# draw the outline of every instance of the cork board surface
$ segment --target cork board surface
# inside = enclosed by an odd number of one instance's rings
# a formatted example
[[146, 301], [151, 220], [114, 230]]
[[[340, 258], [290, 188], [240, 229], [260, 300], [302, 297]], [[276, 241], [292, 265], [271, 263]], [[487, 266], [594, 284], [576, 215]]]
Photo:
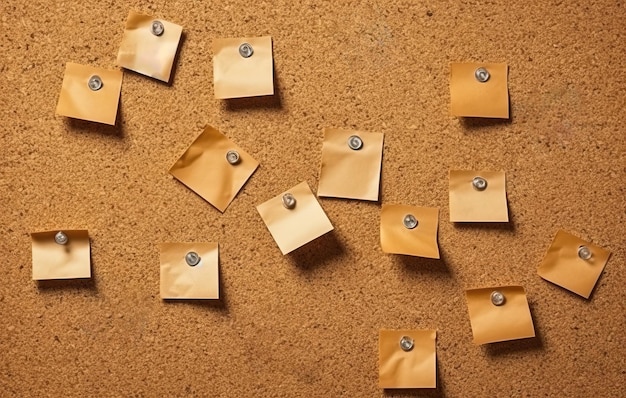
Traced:
[[[0, 165], [2, 279], [0, 283], [0, 389], [5, 397], [49, 396], [396, 397], [546, 396], [613, 397], [622, 394], [626, 368], [624, 270], [626, 146], [624, 106], [626, 89], [624, 3], [620, 1], [418, 1], [339, 2], [319, 1], [141, 1], [63, 2], [6, 0], [0, 6], [0, 102], [2, 159]], [[380, 203], [320, 198], [335, 230], [288, 256], [282, 256], [254, 207], [304, 180], [316, 191], [324, 127], [348, 128], [385, 133]], [[66, 61], [113, 69], [126, 18], [131, 9], [181, 24], [184, 32], [170, 85], [125, 70], [118, 125], [109, 127], [54, 115]], [[166, 172], [207, 124], [212, 124], [259, 160], [262, 164], [223, 215]], [[269, 97], [225, 101], [213, 99], [211, 42], [214, 38], [264, 35], [273, 37], [276, 95]], [[221, 301], [163, 302], [159, 296], [159, 242], [220, 242]], [[378, 333], [380, 329], [437, 329], [438, 388], [433, 390], [382, 390], [378, 388]], [[520, 284], [527, 290], [537, 338], [475, 347], [463, 292], [466, 288]], [[449, 116], [449, 64], [464, 61], [508, 63], [511, 120], [466, 120]], [[562, 228], [613, 252], [589, 301], [542, 280], [535, 271], [557, 230]], [[505, 170], [510, 223], [456, 225], [449, 222], [448, 170]], [[30, 232], [60, 229], [89, 229], [94, 277], [90, 281], [32, 282]], [[383, 254], [379, 242], [379, 218], [382, 202], [440, 208], [439, 240], [441, 261]]]

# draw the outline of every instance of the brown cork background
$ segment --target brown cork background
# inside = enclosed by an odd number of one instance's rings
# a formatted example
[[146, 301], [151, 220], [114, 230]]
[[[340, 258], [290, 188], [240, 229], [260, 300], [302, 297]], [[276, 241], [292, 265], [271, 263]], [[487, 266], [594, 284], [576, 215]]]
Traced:
[[[621, 1], [310, 1], [31, 1], [7, 0], [0, 5], [0, 139], [1, 261], [0, 296], [0, 395], [4, 397], [377, 397], [476, 397], [495, 396], [616, 397], [622, 395], [626, 368], [624, 270], [626, 136], [625, 2]], [[385, 132], [380, 203], [333, 199], [320, 199], [336, 230], [290, 255], [282, 256], [254, 206], [304, 180], [316, 191], [324, 126]], [[118, 124], [113, 128], [54, 115], [66, 61], [114, 68], [126, 18], [132, 9], [183, 25], [184, 33], [171, 85], [125, 71]], [[214, 125], [260, 161], [260, 167], [223, 215], [172, 177], [167, 172], [207, 123]], [[216, 37], [273, 36], [276, 94], [272, 97], [222, 101], [213, 97], [211, 40]], [[159, 296], [159, 243], [170, 241], [219, 241], [222, 300], [163, 302]], [[378, 333], [381, 328], [437, 329], [438, 389], [385, 391], [378, 388]], [[526, 288], [537, 333], [534, 339], [474, 346], [463, 289], [518, 283]], [[512, 120], [464, 120], [449, 115], [449, 64], [458, 61], [507, 62]], [[613, 252], [589, 301], [540, 279], [535, 271], [557, 230], [562, 228]], [[449, 169], [505, 170], [511, 223], [455, 225], [449, 221], [448, 174]], [[382, 254], [378, 238], [381, 203], [399, 203], [440, 208], [439, 240], [441, 261]], [[85, 228], [91, 235], [93, 280], [38, 283], [31, 280], [31, 231]]]

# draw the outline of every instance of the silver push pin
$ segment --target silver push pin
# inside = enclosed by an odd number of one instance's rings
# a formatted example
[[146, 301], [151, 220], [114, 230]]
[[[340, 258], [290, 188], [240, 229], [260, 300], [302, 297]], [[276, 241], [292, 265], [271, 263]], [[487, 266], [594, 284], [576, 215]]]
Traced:
[[284, 207], [288, 209], [292, 209], [295, 208], [296, 204], [296, 200], [294, 196], [290, 193], [285, 193], [282, 198], [282, 202]]
[[486, 68], [482, 67], [479, 68], [475, 70], [475, 77], [477, 81], [483, 83], [487, 82], [490, 78], [490, 74]]
[[226, 158], [229, 164], [234, 165], [240, 162], [240, 156], [238, 152], [234, 150], [229, 150], [226, 155]]
[[418, 223], [418, 221], [415, 216], [411, 214], [408, 214], [404, 216], [403, 221], [404, 226], [408, 229], [413, 229], [417, 227]]
[[66, 245], [68, 242], [68, 237], [64, 232], [60, 231], [58, 232], [57, 232], [54, 238], [55, 242], [60, 245]]
[[151, 31], [153, 35], [157, 36], [161, 36], [164, 32], [164, 27], [163, 23], [157, 20], [156, 20], [152, 22], [151, 27]]
[[88, 87], [93, 91], [97, 91], [101, 89], [103, 85], [102, 79], [97, 75], [93, 75], [89, 78], [88, 83]]
[[584, 260], [588, 260], [592, 257], [592, 253], [590, 249], [586, 246], [582, 245], [578, 248], [578, 257]]
[[472, 180], [472, 184], [475, 189], [479, 191], [482, 191], [486, 189], [487, 187], [487, 180], [482, 177], [476, 177]]
[[199, 264], [201, 259], [199, 255], [195, 252], [191, 251], [186, 254], [185, 259], [186, 263], [190, 266], [195, 266]]
[[353, 135], [349, 137], [348, 142], [348, 146], [353, 150], [359, 150], [363, 147], [363, 143], [362, 139], [358, 136], [357, 135]]
[[400, 346], [403, 351], [407, 352], [412, 350], [414, 346], [414, 341], [411, 337], [407, 336], [402, 336], [401, 340], [400, 341]]
[[252, 56], [254, 52], [252, 47], [251, 45], [247, 43], [244, 43], [240, 45], [239, 50], [239, 54], [244, 58], [248, 58]]
[[504, 304], [505, 300], [505, 297], [501, 292], [497, 291], [493, 291], [490, 296], [492, 304], [496, 306], [500, 306]]

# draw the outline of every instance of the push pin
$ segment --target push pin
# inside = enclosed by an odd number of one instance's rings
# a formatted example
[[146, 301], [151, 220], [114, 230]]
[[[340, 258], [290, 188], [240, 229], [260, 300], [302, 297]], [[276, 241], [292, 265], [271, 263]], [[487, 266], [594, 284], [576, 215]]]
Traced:
[[359, 150], [363, 147], [363, 143], [362, 139], [358, 136], [357, 135], [353, 135], [349, 137], [348, 142], [348, 146], [353, 150]]
[[500, 306], [504, 304], [505, 300], [505, 298], [503, 294], [501, 292], [497, 291], [493, 291], [490, 296], [492, 304], [496, 306]]
[[292, 209], [295, 208], [296, 204], [296, 200], [294, 196], [290, 193], [285, 193], [282, 198], [282, 202], [284, 207], [288, 209]]
[[54, 239], [57, 244], [62, 245], [66, 245], [68, 242], [68, 237], [64, 232], [60, 231], [55, 235]]
[[103, 85], [102, 79], [97, 75], [93, 75], [89, 78], [88, 83], [88, 87], [93, 91], [97, 91], [101, 89]]
[[161, 36], [164, 32], [164, 27], [163, 23], [157, 20], [156, 20], [152, 22], [151, 29], [152, 34], [156, 36]]
[[404, 226], [408, 229], [412, 229], [416, 228], [418, 224], [418, 220], [416, 218], [413, 214], [408, 214], [404, 216], [403, 222]]
[[407, 336], [403, 336], [400, 341], [400, 346], [403, 351], [407, 352], [412, 350], [414, 346], [414, 341], [411, 337]]
[[252, 56], [254, 52], [252, 47], [251, 45], [247, 43], [244, 43], [240, 45], [239, 50], [239, 54], [244, 58], [248, 58]]
[[199, 264], [201, 259], [199, 255], [195, 252], [192, 251], [187, 253], [185, 257], [186, 263], [190, 266], [195, 266]]
[[586, 246], [582, 245], [578, 248], [578, 257], [584, 260], [588, 260], [592, 257], [592, 253], [590, 249]]
[[483, 83], [487, 82], [490, 78], [490, 74], [486, 68], [482, 67], [479, 68], [475, 70], [475, 77], [477, 81]]
[[479, 191], [482, 191], [486, 189], [487, 187], [487, 180], [482, 177], [476, 177], [472, 180], [472, 184], [475, 189]]
[[229, 164], [234, 165], [240, 162], [240, 155], [237, 151], [233, 150], [229, 150], [226, 155], [226, 158]]

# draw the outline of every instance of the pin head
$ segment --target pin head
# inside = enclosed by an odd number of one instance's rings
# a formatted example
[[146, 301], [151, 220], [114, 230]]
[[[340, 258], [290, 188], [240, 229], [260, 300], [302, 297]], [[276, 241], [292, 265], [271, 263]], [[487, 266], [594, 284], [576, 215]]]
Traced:
[[57, 232], [54, 238], [55, 242], [60, 245], [65, 245], [67, 244], [69, 239], [67, 235], [64, 232], [60, 231], [58, 232]]
[[592, 257], [592, 253], [590, 249], [586, 246], [585, 245], [581, 245], [578, 249], [578, 257], [584, 260], [588, 260]]
[[476, 177], [472, 180], [472, 184], [475, 189], [479, 191], [482, 191], [486, 189], [487, 187], [487, 180], [482, 177], [478, 177], [480, 176]]
[[244, 58], [248, 58], [252, 56], [254, 52], [254, 51], [252, 47], [249, 43], [244, 43], [240, 45], [239, 50], [239, 54]]
[[195, 252], [191, 251], [186, 254], [185, 259], [186, 263], [190, 266], [195, 266], [199, 264], [201, 259], [199, 255]]
[[504, 304], [505, 300], [505, 297], [501, 292], [497, 291], [493, 291], [490, 296], [492, 304], [496, 306], [500, 306]]
[[296, 200], [292, 193], [285, 193], [282, 198], [282, 202], [284, 207], [288, 209], [292, 209], [295, 208], [296, 204]]
[[163, 23], [157, 20], [156, 20], [152, 22], [151, 27], [151, 31], [153, 35], [157, 36], [161, 36], [164, 32], [164, 27]]
[[490, 78], [490, 74], [486, 68], [482, 67], [479, 68], [475, 70], [475, 77], [477, 81], [483, 83], [487, 82]]
[[229, 150], [226, 155], [226, 158], [229, 164], [234, 165], [240, 162], [240, 156], [238, 152], [234, 150]]
[[401, 340], [400, 341], [400, 346], [403, 351], [407, 352], [412, 350], [414, 346], [414, 341], [411, 337], [407, 336], [402, 336]]
[[88, 87], [93, 91], [97, 91], [101, 89], [103, 85], [102, 79], [97, 75], [93, 75], [89, 78], [88, 83]]
[[353, 135], [349, 137], [348, 142], [348, 146], [353, 150], [359, 150], [363, 147], [363, 143], [362, 139], [358, 136], [357, 135]]
[[418, 223], [418, 221], [415, 216], [411, 214], [408, 214], [404, 216], [403, 221], [404, 226], [408, 229], [413, 229], [417, 227]]

